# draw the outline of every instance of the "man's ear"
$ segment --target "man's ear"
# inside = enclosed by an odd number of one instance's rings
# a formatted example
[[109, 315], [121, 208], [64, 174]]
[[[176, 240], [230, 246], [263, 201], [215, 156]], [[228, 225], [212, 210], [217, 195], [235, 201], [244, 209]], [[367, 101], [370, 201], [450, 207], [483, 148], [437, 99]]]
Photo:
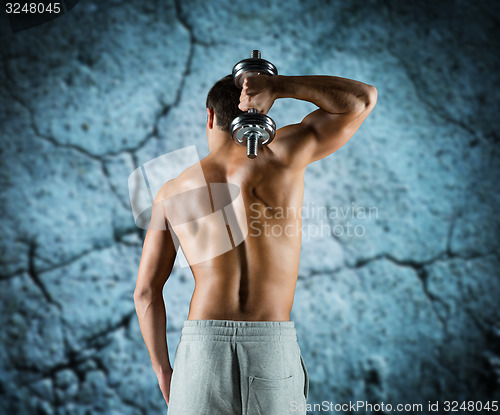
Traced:
[[209, 130], [214, 128], [214, 122], [215, 114], [213, 110], [209, 108], [207, 108], [207, 120]]

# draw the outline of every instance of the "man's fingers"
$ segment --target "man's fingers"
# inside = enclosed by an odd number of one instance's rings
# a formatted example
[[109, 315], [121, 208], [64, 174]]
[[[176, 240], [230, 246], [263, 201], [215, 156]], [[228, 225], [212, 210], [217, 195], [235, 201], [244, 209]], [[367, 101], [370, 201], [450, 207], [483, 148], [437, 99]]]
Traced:
[[238, 106], [240, 110], [246, 111], [251, 105], [251, 101], [249, 97], [240, 97], [240, 102]]

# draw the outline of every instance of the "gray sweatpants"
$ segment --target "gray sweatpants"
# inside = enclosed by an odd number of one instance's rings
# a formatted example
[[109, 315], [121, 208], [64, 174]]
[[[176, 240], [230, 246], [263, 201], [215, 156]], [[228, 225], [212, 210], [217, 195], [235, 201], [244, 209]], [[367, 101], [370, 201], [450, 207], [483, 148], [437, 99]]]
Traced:
[[187, 320], [184, 324], [175, 354], [168, 412], [169, 415], [259, 415], [306, 414], [305, 405], [308, 393], [309, 383], [307, 371], [301, 355], [293, 322], [269, 321]]

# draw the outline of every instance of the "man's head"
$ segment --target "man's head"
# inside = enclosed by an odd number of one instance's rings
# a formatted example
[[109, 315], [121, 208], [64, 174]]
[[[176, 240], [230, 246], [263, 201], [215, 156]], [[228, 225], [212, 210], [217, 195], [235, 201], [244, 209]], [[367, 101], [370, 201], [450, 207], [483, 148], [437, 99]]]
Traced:
[[227, 75], [215, 83], [210, 90], [207, 96], [206, 105], [207, 108], [215, 113], [216, 126], [221, 130], [229, 133], [232, 120], [237, 116], [243, 112], [238, 108], [241, 91], [234, 83], [231, 75]]

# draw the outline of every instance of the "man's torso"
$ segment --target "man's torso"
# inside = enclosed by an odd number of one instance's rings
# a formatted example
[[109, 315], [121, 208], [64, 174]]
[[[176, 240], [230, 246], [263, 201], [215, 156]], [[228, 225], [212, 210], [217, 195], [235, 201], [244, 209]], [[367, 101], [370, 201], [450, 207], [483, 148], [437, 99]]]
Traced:
[[211, 154], [196, 165], [188, 169], [168, 184], [164, 203], [166, 217], [189, 263], [195, 279], [195, 287], [187, 320], [253, 320], [289, 321], [297, 278], [301, 243], [301, 210], [303, 202], [304, 169], [292, 169], [277, 161], [271, 150], [265, 147], [255, 160], [243, 158], [237, 160], [227, 159]]

